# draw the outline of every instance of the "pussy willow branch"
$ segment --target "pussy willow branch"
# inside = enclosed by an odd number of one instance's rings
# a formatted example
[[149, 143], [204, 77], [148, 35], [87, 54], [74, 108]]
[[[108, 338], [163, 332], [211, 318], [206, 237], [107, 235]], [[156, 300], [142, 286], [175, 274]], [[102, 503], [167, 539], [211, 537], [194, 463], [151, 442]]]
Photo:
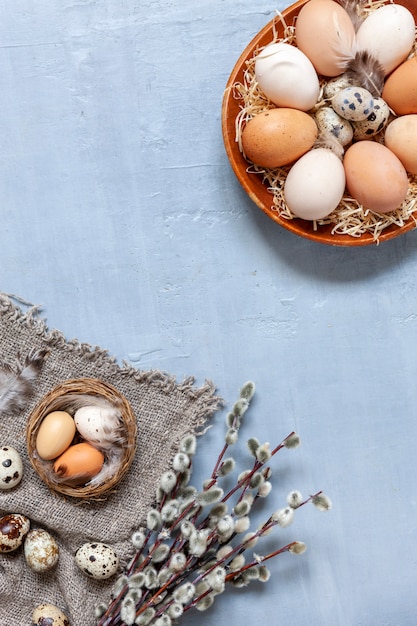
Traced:
[[[127, 571], [127, 577], [142, 570], [151, 562], [153, 553], [164, 541], [163, 536], [165, 531], [170, 534], [176, 529], [192, 510], [196, 506], [196, 510], [192, 516], [192, 522], [196, 522], [203, 508], [197, 505], [195, 498], [185, 508], [174, 522], [169, 526], [164, 525], [159, 532], [159, 536], [143, 561], [138, 565], [140, 559], [146, 546], [152, 537], [153, 531], [147, 530], [145, 542], [133, 559]], [[149, 590], [142, 599], [142, 603], [136, 614], [138, 616], [151, 606], [159, 597], [163, 593], [177, 584], [181, 583], [199, 562], [200, 557], [190, 556], [187, 560], [186, 565], [183, 570], [175, 574], [152, 595]], [[242, 489], [239, 502], [250, 485], [250, 481], [254, 474], [264, 467], [269, 460], [279, 451], [285, 447], [285, 442], [294, 434], [293, 430], [285, 439], [273, 449], [265, 462], [255, 459], [252, 469], [241, 479], [222, 497], [221, 502], [226, 503], [238, 490]], [[111, 602], [105, 614], [98, 623], [98, 626], [117, 626], [122, 623], [118, 614], [115, 615], [128, 589], [127, 581], [118, 594]], [[212, 479], [204, 489], [207, 490], [217, 482], [217, 472], [228, 446], [227, 442], [219, 455], [212, 473]], [[174, 546], [178, 549], [178, 543], [185, 543], [185, 539], [181, 541], [180, 535], [176, 535], [167, 557], [172, 554]], [[216, 531], [214, 528], [208, 539], [208, 549], [216, 542]], [[175, 496], [180, 484], [180, 476], [178, 476], [176, 485], [169, 497]], [[168, 494], [164, 494], [158, 506], [159, 513], [167, 499]], [[244, 544], [239, 544], [234, 548], [233, 553], [238, 553], [245, 550]], [[208, 515], [199, 524], [200, 529], [205, 527], [208, 520]], [[226, 557], [216, 563], [209, 571], [226, 561]], [[262, 529], [257, 531], [256, 536], [261, 536], [265, 531], [265, 524]], [[200, 575], [195, 582], [201, 581], [205, 577]], [[227, 558], [231, 557], [230, 553]]]

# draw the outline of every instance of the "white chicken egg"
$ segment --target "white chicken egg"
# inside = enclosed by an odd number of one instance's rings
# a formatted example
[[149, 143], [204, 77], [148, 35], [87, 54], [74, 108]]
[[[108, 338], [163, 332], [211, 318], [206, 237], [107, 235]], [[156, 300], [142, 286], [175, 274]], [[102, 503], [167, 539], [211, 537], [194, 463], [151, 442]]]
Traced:
[[255, 77], [263, 93], [277, 106], [294, 108], [304, 111], [310, 110], [316, 103], [320, 92], [319, 79], [312, 63], [303, 52], [294, 46], [283, 42], [268, 44], [258, 55], [255, 62]]
[[287, 176], [284, 186], [284, 195], [287, 206], [295, 216], [307, 220], [317, 220], [326, 217], [337, 207], [343, 196], [345, 188], [345, 174], [342, 162], [331, 150], [324, 148], [315, 148], [302, 156], [292, 167]]
[[373, 55], [382, 66], [386, 76], [405, 60], [412, 48], [415, 40], [415, 22], [412, 13], [402, 5], [393, 3], [384, 5], [371, 12], [361, 24], [356, 34], [356, 47], [358, 52], [366, 51]]

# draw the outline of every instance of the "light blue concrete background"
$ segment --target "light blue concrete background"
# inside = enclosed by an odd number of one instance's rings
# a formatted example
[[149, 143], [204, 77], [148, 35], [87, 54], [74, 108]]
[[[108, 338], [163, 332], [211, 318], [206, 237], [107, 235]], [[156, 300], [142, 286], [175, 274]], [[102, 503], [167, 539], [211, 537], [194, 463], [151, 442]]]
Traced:
[[[417, 234], [413, 232], [378, 247], [351, 249], [326, 247], [297, 237], [275, 225], [255, 207], [240, 188], [224, 153], [220, 123], [222, 91], [238, 55], [254, 36], [286, 3], [267, 0], [59, 0], [3, 0], [0, 9], [0, 289], [42, 306], [49, 325], [83, 341], [97, 345], [142, 369], [161, 368], [181, 378], [194, 374], [197, 384], [210, 377], [229, 404], [235, 400], [241, 384], [252, 378], [258, 391], [244, 433], [275, 444], [295, 428], [302, 436], [303, 446], [276, 459], [271, 510], [282, 505], [289, 490], [298, 487], [305, 495], [321, 488], [333, 499], [333, 511], [326, 515], [310, 508], [300, 511], [294, 525], [268, 539], [268, 548], [293, 539], [305, 540], [309, 549], [302, 558], [286, 555], [270, 563], [273, 575], [268, 584], [226, 594], [207, 614], [192, 614], [183, 624], [230, 626], [259, 623], [304, 626], [414, 626], [417, 622], [416, 477], [417, 349]], [[199, 476], [209, 472], [224, 435], [222, 414], [202, 440]]]

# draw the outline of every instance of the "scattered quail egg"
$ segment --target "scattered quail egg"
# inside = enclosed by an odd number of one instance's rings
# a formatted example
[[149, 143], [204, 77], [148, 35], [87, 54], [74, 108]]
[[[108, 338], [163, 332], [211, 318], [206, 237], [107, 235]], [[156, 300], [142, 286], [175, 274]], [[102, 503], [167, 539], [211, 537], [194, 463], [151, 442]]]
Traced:
[[330, 134], [338, 140], [342, 146], [346, 146], [352, 141], [353, 133], [352, 126], [349, 121], [341, 117], [330, 107], [322, 107], [315, 115], [316, 122], [320, 131], [326, 134]]
[[0, 490], [10, 490], [22, 481], [23, 471], [23, 466], [21, 458], [17, 450], [9, 446], [4, 446], [0, 448]]
[[323, 88], [323, 97], [326, 99], [331, 99], [340, 91], [348, 87], [352, 86], [352, 85], [348, 78], [346, 74], [343, 74], [327, 81]]
[[90, 577], [96, 579], [105, 579], [109, 578], [115, 574], [119, 565], [119, 558], [115, 551], [109, 546], [103, 543], [85, 543], [75, 552], [75, 560], [79, 568]]
[[24, 538], [29, 531], [30, 527], [30, 520], [26, 517], [20, 514], [8, 514], [0, 519], [0, 553], [7, 553], [18, 549], [23, 542]]
[[390, 110], [386, 102], [382, 98], [376, 97], [374, 101], [373, 109], [366, 119], [358, 122], [352, 122], [353, 128], [353, 136], [355, 140], [361, 140], [368, 139], [376, 135], [384, 129], [388, 122], [390, 114]]
[[54, 538], [44, 529], [33, 529], [28, 532], [24, 544], [24, 553], [26, 561], [30, 568], [38, 573], [52, 569], [56, 565], [59, 555], [59, 548]]
[[70, 622], [66, 616], [59, 608], [52, 604], [44, 603], [35, 608], [32, 615], [32, 626], [70, 626]]
[[366, 119], [372, 111], [374, 103], [374, 99], [371, 93], [367, 90], [361, 87], [350, 86], [340, 91], [332, 98], [332, 108], [342, 117], [350, 121], [360, 121]]

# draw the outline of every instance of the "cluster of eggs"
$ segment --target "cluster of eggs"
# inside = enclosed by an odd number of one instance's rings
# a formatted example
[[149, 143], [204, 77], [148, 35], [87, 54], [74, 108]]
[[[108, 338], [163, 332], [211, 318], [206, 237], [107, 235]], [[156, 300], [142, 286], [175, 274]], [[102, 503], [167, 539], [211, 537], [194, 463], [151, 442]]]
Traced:
[[[57, 543], [50, 533], [41, 528], [31, 529], [31, 522], [26, 516], [15, 513], [10, 513], [0, 518], [0, 554], [5, 554], [17, 551], [23, 544], [23, 550], [26, 563], [34, 572], [42, 573], [52, 569], [56, 566], [59, 556], [59, 548]], [[9, 446], [3, 446], [0, 455], [0, 484], [2, 489], [10, 489], [15, 486], [21, 481], [23, 465], [20, 456], [17, 451]], [[46, 623], [55, 626], [69, 626], [69, 621], [63, 612], [56, 606], [48, 603], [44, 603], [35, 608], [32, 615], [32, 625], [39, 626]], [[11, 486], [11, 481], [6, 479], [10, 476], [10, 470], [14, 474], [19, 474], [19, 479]]]
[[77, 486], [84, 485], [101, 471], [106, 458], [101, 449], [92, 443], [97, 441], [103, 431], [112, 432], [119, 424], [119, 418], [114, 409], [90, 405], [86, 405], [77, 409], [73, 415], [65, 410], [58, 410], [52, 411], [45, 416], [40, 424], [36, 437], [36, 452], [39, 458], [44, 461], [51, 462], [52, 478], [68, 484]]
[[[31, 520], [25, 515], [18, 513], [8, 513], [0, 518], [0, 554], [14, 553], [18, 550], [22, 549], [25, 561], [28, 566], [33, 572], [41, 574], [56, 568], [59, 558], [59, 547], [55, 538], [46, 530], [42, 528], [31, 528]], [[109, 545], [99, 542], [86, 542], [77, 549], [74, 556], [75, 563], [82, 572], [89, 577], [98, 580], [108, 579], [116, 573], [119, 567], [119, 558], [115, 550]], [[19, 453], [13, 446], [5, 445], [0, 448], [0, 490], [7, 491], [16, 488], [21, 483], [23, 476], [23, 462]], [[32, 615], [32, 624], [38, 626], [48, 623], [55, 626], [69, 626], [70, 622], [64, 613], [55, 605], [48, 603], [43, 603], [35, 608]], [[88, 427], [92, 428], [90, 419]]]
[[59, 551], [57, 543], [53, 537], [44, 529], [30, 529], [31, 524], [29, 519], [23, 515], [15, 513], [11, 513], [0, 518], [0, 553], [7, 553], [16, 551], [23, 543], [25, 560], [30, 568], [36, 572], [42, 572], [52, 569], [56, 565], [59, 555]]
[[[285, 203], [295, 216], [309, 220], [323, 219], [336, 209], [346, 191], [364, 208], [383, 214], [397, 209], [405, 200], [409, 189], [409, 174], [417, 175], [417, 152], [414, 147], [417, 143], [417, 58], [410, 55], [415, 43], [415, 22], [410, 10], [394, 3], [377, 6], [357, 27], [344, 7], [333, 0], [310, 0], [301, 8], [295, 23], [295, 45], [281, 41], [266, 45], [255, 58], [254, 74], [258, 87], [273, 106], [250, 118], [243, 129], [241, 137], [244, 156], [261, 168], [274, 169], [289, 166], [283, 188]], [[351, 80], [355, 73], [347, 70], [360, 66], [356, 76], [368, 75], [371, 85], [375, 66], [382, 76], [381, 84], [373, 92], [358, 81]]]

